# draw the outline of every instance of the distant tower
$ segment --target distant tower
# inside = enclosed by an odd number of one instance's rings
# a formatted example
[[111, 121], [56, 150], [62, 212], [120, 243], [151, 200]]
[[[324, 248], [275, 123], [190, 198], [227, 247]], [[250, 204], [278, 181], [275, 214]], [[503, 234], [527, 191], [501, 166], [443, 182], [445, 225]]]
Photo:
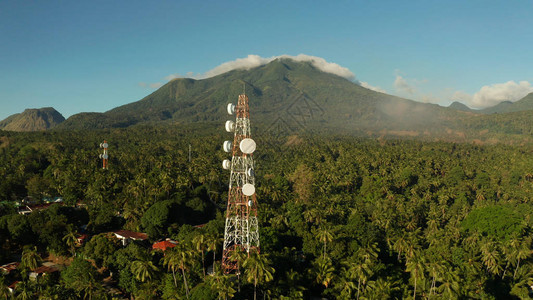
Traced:
[[222, 268], [225, 274], [239, 270], [238, 262], [232, 259], [232, 253], [240, 249], [248, 253], [251, 251], [259, 251], [259, 238], [257, 212], [257, 204], [255, 192], [255, 184], [254, 163], [252, 155], [256, 147], [256, 143], [251, 137], [248, 98], [245, 94], [239, 95], [237, 106], [231, 103], [227, 105], [227, 110], [230, 115], [236, 114], [236, 121], [226, 121], [225, 127], [227, 132], [234, 132], [234, 138], [233, 143], [230, 141], [225, 141], [223, 145], [224, 152], [232, 152], [232, 159], [223, 161], [223, 168], [231, 170], [229, 185], [228, 199], [226, 215], [224, 239], [222, 263]]
[[103, 153], [102, 155], [101, 153], [99, 157], [102, 159], [103, 163], [103, 169], [108, 169], [108, 144], [104, 139], [104, 142], [100, 144], [100, 148], [104, 148]]

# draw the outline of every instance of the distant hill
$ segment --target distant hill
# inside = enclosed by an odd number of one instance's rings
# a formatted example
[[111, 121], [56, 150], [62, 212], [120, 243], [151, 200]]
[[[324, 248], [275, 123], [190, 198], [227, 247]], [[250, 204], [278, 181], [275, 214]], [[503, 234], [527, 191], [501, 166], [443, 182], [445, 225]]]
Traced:
[[65, 121], [64, 117], [52, 107], [44, 107], [46, 108], [34, 109], [26, 109], [24, 112], [12, 115], [0, 122], [0, 129], [7, 131], [41, 131], [53, 128]]
[[[417, 102], [369, 90], [347, 79], [321, 71], [308, 62], [299, 62], [289, 59], [277, 59], [265, 65], [248, 70], [235, 70], [213, 77], [201, 80], [186, 78], [172, 80], [141, 100], [115, 108], [104, 113], [82, 113], [74, 115], [58, 126], [57, 130], [112, 128], [122, 128], [137, 125], [173, 124], [179, 126], [204, 123], [213, 128], [219, 126], [222, 131], [224, 121], [231, 118], [226, 112], [227, 103], [236, 102], [239, 94], [246, 92], [250, 99], [253, 135], [263, 135], [288, 136], [307, 132], [345, 134], [371, 137], [416, 138], [435, 140], [490, 142], [507, 141], [512, 134], [512, 141], [529, 142], [533, 128], [533, 115], [529, 113], [502, 113], [486, 115], [477, 110], [472, 110], [458, 102], [449, 107]], [[531, 101], [529, 95], [511, 106], [527, 109]]]
[[533, 93], [530, 93], [523, 98], [515, 102], [508, 101], [504, 101], [500, 103], [495, 106], [487, 108], [479, 111], [484, 114], [503, 113], [517, 112], [524, 111], [533, 110]]
[[449, 107], [449, 108], [454, 109], [459, 111], [472, 112], [476, 112], [464, 104], [457, 101], [454, 101]]
[[349, 80], [317, 69], [307, 62], [297, 62], [290, 59], [277, 59], [266, 65], [249, 70], [234, 70], [208, 79], [198, 80], [184, 78], [171, 81], [141, 100], [115, 108], [104, 113], [85, 113], [74, 115], [64, 122], [59, 128], [68, 129], [126, 127], [137, 124], [167, 122], [182, 124], [200, 122], [223, 122], [227, 119], [226, 104], [230, 102], [236, 102], [238, 95], [245, 91], [250, 99], [250, 109], [254, 119], [253, 124], [265, 130], [292, 132], [310, 129], [379, 135], [396, 132], [402, 135], [418, 135], [429, 131], [440, 130], [444, 127], [454, 126], [452, 120], [457, 111], [432, 104], [421, 103], [369, 90]]

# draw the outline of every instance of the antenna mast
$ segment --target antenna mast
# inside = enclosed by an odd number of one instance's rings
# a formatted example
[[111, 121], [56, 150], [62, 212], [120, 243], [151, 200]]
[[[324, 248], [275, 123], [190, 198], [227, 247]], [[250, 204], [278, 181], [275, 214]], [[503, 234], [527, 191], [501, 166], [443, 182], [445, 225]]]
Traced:
[[103, 161], [103, 165], [102, 169], [108, 169], [108, 144], [104, 139], [104, 142], [100, 144], [100, 148], [103, 148], [103, 154], [99, 154], [101, 155], [99, 156], [102, 160]]
[[240, 250], [245, 251], [249, 254], [252, 251], [259, 251], [259, 238], [257, 212], [257, 202], [255, 192], [255, 184], [254, 163], [252, 155], [256, 148], [256, 143], [251, 137], [248, 98], [245, 94], [239, 95], [237, 106], [231, 103], [227, 105], [227, 110], [230, 115], [236, 114], [236, 121], [227, 121], [225, 125], [226, 131], [235, 133], [233, 143], [230, 141], [225, 141], [223, 145], [224, 152], [232, 152], [232, 157], [231, 161], [227, 159], [223, 161], [223, 168], [231, 170], [230, 177], [225, 226], [222, 265], [223, 272], [227, 274], [238, 270], [239, 266], [232, 253]]

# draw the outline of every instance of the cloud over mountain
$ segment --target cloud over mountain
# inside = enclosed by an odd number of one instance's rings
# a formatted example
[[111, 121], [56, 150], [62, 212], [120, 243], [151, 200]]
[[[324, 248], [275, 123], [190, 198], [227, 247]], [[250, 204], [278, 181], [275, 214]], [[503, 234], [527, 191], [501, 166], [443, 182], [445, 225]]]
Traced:
[[475, 108], [484, 108], [493, 106], [503, 101], [509, 101], [514, 102], [521, 99], [533, 91], [533, 86], [527, 81], [521, 81], [517, 83], [514, 81], [509, 81], [507, 82], [483, 86], [480, 90], [473, 95], [460, 91], [455, 92], [453, 99], [458, 100]]

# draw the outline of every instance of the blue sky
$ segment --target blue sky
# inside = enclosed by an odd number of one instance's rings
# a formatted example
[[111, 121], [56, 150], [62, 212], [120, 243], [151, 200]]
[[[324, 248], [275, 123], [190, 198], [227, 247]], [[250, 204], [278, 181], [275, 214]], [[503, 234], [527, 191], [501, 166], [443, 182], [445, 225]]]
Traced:
[[533, 90], [533, 20], [530, 16], [533, 6], [531, 1], [240, 1], [21, 1], [2, 0], [0, 4], [0, 120], [25, 109], [52, 106], [66, 117], [79, 112], [95, 111], [102, 112], [140, 99], [154, 91], [157, 86], [166, 82], [171, 74], [200, 78], [219, 65], [254, 55], [264, 58], [279, 56], [304, 54], [321, 58], [349, 69], [359, 81], [392, 94], [421, 101], [447, 105], [455, 99], [476, 107], [487, 107], [503, 100], [515, 101]]

